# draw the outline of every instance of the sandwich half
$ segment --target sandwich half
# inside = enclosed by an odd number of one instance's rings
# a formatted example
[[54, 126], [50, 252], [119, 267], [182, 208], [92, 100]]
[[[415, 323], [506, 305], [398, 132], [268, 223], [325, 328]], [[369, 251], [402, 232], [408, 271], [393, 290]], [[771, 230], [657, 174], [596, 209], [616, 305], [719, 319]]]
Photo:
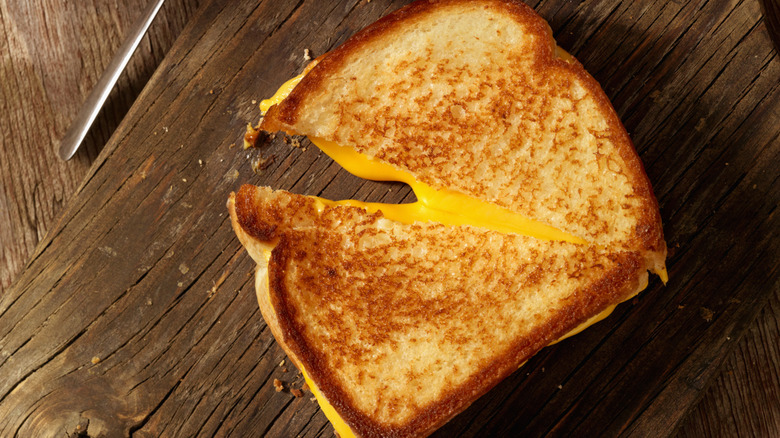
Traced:
[[329, 200], [245, 185], [227, 202], [235, 232], [257, 264], [256, 289], [262, 314], [277, 340], [305, 377], [340, 436], [427, 436], [515, 370], [540, 349], [605, 317], [614, 306], [646, 288], [649, 270], [666, 281], [666, 250], [657, 203], [634, 147], [601, 88], [577, 61], [556, 46], [547, 23], [522, 3], [506, 0], [442, 0], [416, 2], [385, 17], [319, 58], [264, 105], [268, 109], [259, 126], [265, 131], [304, 135], [347, 170], [366, 179], [403, 181], [413, 188], [418, 202], [398, 205]]

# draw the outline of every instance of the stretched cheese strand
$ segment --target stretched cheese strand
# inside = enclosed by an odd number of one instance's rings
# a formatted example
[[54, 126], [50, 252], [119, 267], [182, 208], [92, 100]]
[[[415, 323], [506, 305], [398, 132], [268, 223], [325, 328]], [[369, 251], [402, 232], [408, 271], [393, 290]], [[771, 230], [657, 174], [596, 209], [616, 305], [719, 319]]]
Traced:
[[371, 213], [381, 211], [386, 218], [404, 223], [425, 222], [430, 221], [452, 226], [470, 225], [485, 228], [504, 233], [520, 234], [545, 240], [558, 240], [581, 244], [586, 242], [582, 239], [494, 204], [460, 193], [448, 190], [437, 190], [428, 185], [418, 181], [409, 173], [397, 169], [392, 166], [359, 153], [348, 147], [341, 146], [333, 142], [317, 138], [309, 138], [313, 143], [349, 172], [361, 178], [384, 181], [399, 181], [408, 184], [418, 198], [417, 202], [405, 204], [368, 203], [354, 200], [334, 201], [318, 198], [323, 205], [346, 205], [360, 207]]
[[[408, 204], [395, 204], [369, 203], [353, 200], [334, 201], [318, 198], [322, 206], [348, 205], [362, 208], [371, 213], [381, 211], [386, 218], [404, 223], [425, 222], [432, 221], [452, 226], [471, 225], [505, 233], [515, 233], [546, 240], [557, 240], [582, 244], [586, 242], [582, 239], [494, 204], [460, 193], [448, 190], [438, 190], [415, 179], [413, 175], [360, 153], [349, 147], [341, 146], [334, 142], [318, 138], [309, 138], [314, 144], [350, 173], [365, 179], [384, 181], [398, 181], [409, 184], [419, 201]], [[284, 83], [272, 97], [261, 102], [260, 107], [263, 112], [284, 99], [304, 76], [304, 73]]]
[[[321, 210], [326, 206], [348, 205], [362, 208], [371, 213], [381, 211], [386, 218], [404, 223], [432, 221], [452, 226], [467, 225], [481, 227], [505, 233], [515, 233], [545, 240], [555, 240], [583, 244], [587, 241], [499, 206], [453, 191], [436, 189], [415, 179], [410, 173], [399, 170], [388, 164], [359, 153], [353, 149], [319, 138], [309, 138], [313, 143], [349, 172], [359, 177], [372, 180], [405, 182], [413, 189], [418, 201], [408, 204], [369, 203], [355, 200], [333, 201], [317, 197]], [[326, 416], [341, 438], [355, 438], [354, 434], [310, 378], [302, 364], [297, 364], [304, 378]], [[316, 60], [307, 66], [303, 73], [285, 82], [272, 97], [261, 102], [259, 107], [264, 114], [271, 107], [286, 98], [303, 77], [316, 64]], [[576, 334], [609, 316], [614, 309], [614, 304], [557, 340], [553, 344]], [[668, 278], [665, 269], [657, 273], [665, 284]], [[637, 292], [648, 286], [646, 282]]]

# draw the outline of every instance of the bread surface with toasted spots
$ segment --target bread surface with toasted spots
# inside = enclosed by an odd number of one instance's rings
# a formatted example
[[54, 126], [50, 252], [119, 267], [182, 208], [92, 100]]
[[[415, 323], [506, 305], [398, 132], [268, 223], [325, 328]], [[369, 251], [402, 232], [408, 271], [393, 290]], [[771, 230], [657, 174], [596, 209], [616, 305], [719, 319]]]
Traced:
[[438, 188], [453, 189], [505, 207], [598, 244], [659, 254], [666, 252], [657, 207], [653, 192], [631, 142], [600, 86], [574, 58], [561, 59], [555, 55], [556, 47], [546, 22], [522, 3], [504, 0], [470, 1], [451, 0], [415, 4], [368, 27], [333, 52], [326, 54], [282, 103], [270, 109], [260, 127], [317, 137], [353, 147], [358, 151], [412, 173], [419, 180]]
[[392, 166], [437, 189], [454, 190], [503, 207], [587, 240], [587, 244], [551, 242], [469, 226], [452, 227], [430, 222], [398, 223], [356, 207], [328, 206], [314, 198], [245, 185], [229, 201], [232, 225], [241, 241], [258, 264], [256, 288], [261, 311], [275, 337], [296, 364], [304, 368], [333, 407], [358, 436], [424, 436], [435, 430], [502, 380], [535, 353], [604, 310], [638, 293], [647, 283], [647, 270], [663, 270], [666, 252], [657, 203], [637, 153], [602, 89], [577, 61], [556, 46], [546, 23], [524, 4], [511, 0], [432, 0], [413, 3], [362, 30], [337, 49], [321, 56], [284, 101], [270, 108], [260, 124], [263, 130], [315, 137], [341, 144]]
[[[302, 366], [352, 427], [366, 435], [379, 431], [404, 431], [414, 435], [434, 425], [438, 427], [497, 383], [539, 350], [603, 309], [632, 295], [646, 276], [647, 268], [636, 253], [609, 253], [594, 246], [544, 241], [518, 235], [508, 235], [468, 226], [449, 227], [434, 223], [400, 224], [355, 207], [319, 207], [314, 198], [245, 185], [228, 204], [236, 233], [260, 266], [267, 262], [263, 252], [273, 248], [267, 270], [258, 270], [258, 298], [269, 326], [296, 363]], [[432, 412], [450, 412], [433, 416], [432, 424], [425, 423]]]

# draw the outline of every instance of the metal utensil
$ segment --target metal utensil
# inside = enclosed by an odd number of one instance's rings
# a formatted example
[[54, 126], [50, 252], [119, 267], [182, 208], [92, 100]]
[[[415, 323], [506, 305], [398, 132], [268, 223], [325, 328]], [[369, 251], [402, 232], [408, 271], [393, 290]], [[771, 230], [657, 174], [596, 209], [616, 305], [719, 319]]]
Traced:
[[108, 96], [151, 23], [165, 0], [152, 0], [143, 13], [135, 23], [133, 27], [104, 72], [89, 95], [63, 139], [60, 145], [59, 154], [60, 158], [67, 161], [73, 156], [81, 144]]

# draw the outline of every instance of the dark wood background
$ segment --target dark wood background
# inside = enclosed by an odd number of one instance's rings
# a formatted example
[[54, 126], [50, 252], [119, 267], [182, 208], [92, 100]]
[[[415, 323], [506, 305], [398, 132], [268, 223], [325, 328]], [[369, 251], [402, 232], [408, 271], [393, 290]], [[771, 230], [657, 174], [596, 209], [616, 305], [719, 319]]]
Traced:
[[[0, 133], [0, 239], [0, 436], [63, 436], [87, 429], [90, 436], [331, 435], [332, 430], [310, 397], [274, 392], [273, 379], [299, 389], [301, 380], [294, 368], [278, 365], [285, 358], [262, 321], [254, 299], [251, 262], [232, 235], [223, 204], [229, 192], [245, 181], [304, 193], [398, 201], [410, 193], [399, 185], [363, 182], [345, 173], [314, 149], [293, 149], [278, 139], [256, 151], [241, 151], [242, 127], [260, 116], [255, 103], [304, 66], [304, 48], [318, 56], [405, 1], [167, 1], [76, 158], [64, 164], [55, 157], [58, 141], [146, 1], [23, 2], [0, 0]], [[703, 436], [780, 435], [780, 295], [778, 279], [778, 164], [780, 160], [780, 62], [772, 47], [756, 1], [577, 2], [544, 0], [530, 2], [550, 23], [561, 46], [573, 53], [603, 85], [636, 143], [659, 198], [670, 250], [670, 283], [663, 288], [656, 279], [644, 294], [583, 334], [543, 351], [521, 370], [450, 423], [438, 435], [555, 434], [611, 434]], [[262, 155], [273, 159], [262, 175], [254, 175], [250, 162]]]

